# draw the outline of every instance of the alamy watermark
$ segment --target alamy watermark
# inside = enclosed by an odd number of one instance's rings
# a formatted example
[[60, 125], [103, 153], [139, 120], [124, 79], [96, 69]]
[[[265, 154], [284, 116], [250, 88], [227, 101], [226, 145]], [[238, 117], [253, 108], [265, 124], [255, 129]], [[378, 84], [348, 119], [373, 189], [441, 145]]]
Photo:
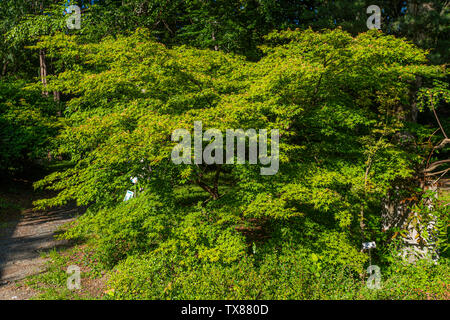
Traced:
[[371, 260], [371, 250], [376, 248], [376, 244], [375, 240], [370, 242], [363, 242], [362, 245], [362, 249], [363, 251], [368, 250], [369, 256], [369, 267], [367, 268], [367, 272], [369, 275], [366, 284], [369, 289], [381, 289], [381, 274], [379, 266], [375, 265], [372, 265]]
[[81, 29], [81, 10], [79, 6], [75, 5], [70, 5], [66, 10], [66, 12], [70, 14], [74, 11], [74, 13], [69, 16], [66, 20], [66, 25], [68, 29]]
[[367, 14], [371, 14], [373, 15], [369, 16], [366, 22], [367, 27], [371, 30], [374, 29], [381, 29], [381, 10], [379, 6], [375, 5], [371, 5], [367, 8], [366, 12]]
[[67, 288], [70, 290], [77, 290], [81, 289], [81, 274], [80, 269], [78, 266], [74, 265], [70, 265], [67, 269], [67, 274], [71, 275], [67, 278]]
[[[242, 129], [227, 129], [225, 135], [225, 141], [221, 131], [217, 129], [208, 129], [203, 134], [201, 121], [194, 121], [194, 155], [193, 153], [194, 164], [235, 164], [235, 141], [237, 149], [236, 164], [244, 164], [247, 160], [249, 164], [257, 164], [259, 159], [260, 164], [269, 166], [260, 168], [260, 175], [273, 175], [277, 173], [279, 168], [279, 129], [272, 129], [270, 139], [270, 157], [268, 154], [268, 131], [265, 129], [259, 129], [258, 135], [255, 129], [249, 129], [245, 131]], [[171, 155], [172, 161], [176, 164], [191, 164], [192, 155], [191, 154], [192, 147], [191, 133], [186, 129], [176, 129], [172, 134], [172, 141], [179, 142], [173, 149]], [[211, 142], [203, 149], [203, 143], [205, 140]], [[226, 146], [226, 149], [224, 153], [224, 141]], [[246, 151], [248, 144], [248, 154]]]
[[381, 289], [381, 274], [379, 266], [375, 265], [370, 265], [367, 269], [367, 273], [370, 275], [367, 280], [367, 287], [370, 289]]

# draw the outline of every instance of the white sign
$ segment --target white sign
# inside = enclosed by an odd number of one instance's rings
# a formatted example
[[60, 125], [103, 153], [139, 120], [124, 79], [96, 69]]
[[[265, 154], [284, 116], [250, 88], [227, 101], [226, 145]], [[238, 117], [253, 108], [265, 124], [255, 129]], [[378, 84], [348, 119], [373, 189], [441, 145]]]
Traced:
[[123, 201], [127, 201], [132, 198], [134, 197], [134, 192], [127, 190], [126, 194]]
[[363, 250], [372, 249], [372, 248], [376, 248], [376, 243], [374, 242], [364, 242], [366, 243], [362, 243], [362, 246]]

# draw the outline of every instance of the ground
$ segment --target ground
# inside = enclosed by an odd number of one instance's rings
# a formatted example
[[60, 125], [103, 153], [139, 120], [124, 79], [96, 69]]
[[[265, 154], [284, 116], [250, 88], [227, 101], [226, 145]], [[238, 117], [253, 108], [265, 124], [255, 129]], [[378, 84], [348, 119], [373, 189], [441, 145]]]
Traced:
[[74, 205], [42, 211], [33, 211], [32, 202], [43, 195], [34, 191], [30, 182], [23, 180], [13, 180], [0, 187], [0, 195], [3, 202], [0, 217], [0, 300], [11, 299], [28, 299], [36, 295], [36, 291], [24, 284], [23, 280], [27, 277], [44, 271], [46, 259], [42, 255], [52, 249], [71, 245], [66, 241], [56, 240], [54, 237], [60, 227], [73, 219], [80, 213]]

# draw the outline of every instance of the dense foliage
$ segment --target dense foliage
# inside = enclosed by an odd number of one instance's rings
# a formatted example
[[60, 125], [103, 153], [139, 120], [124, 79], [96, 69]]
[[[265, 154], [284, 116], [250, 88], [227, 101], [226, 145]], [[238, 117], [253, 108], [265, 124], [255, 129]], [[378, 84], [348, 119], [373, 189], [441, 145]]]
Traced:
[[46, 158], [50, 148], [49, 143], [51, 138], [55, 136], [59, 127], [55, 112], [55, 105], [42, 97], [39, 90], [26, 90], [24, 81], [10, 80], [4, 82], [0, 80], [0, 142], [0, 173], [11, 172], [17, 172]]
[[[433, 114], [444, 113], [450, 102], [446, 66], [432, 63], [447, 61], [448, 6], [434, 0], [430, 10], [401, 1], [384, 1], [383, 31], [366, 31], [365, 1], [120, 1], [84, 1], [83, 29], [66, 31], [60, 1], [42, 1], [43, 16], [35, 6], [20, 6], [9, 1], [11, 18], [24, 11], [30, 14], [17, 21], [0, 24], [5, 47], [0, 53], [7, 70], [21, 70], [29, 82], [0, 82], [1, 171], [38, 158], [65, 160], [65, 166], [35, 183], [35, 187], [56, 191], [51, 198], [35, 201], [37, 209], [63, 205], [73, 201], [88, 209], [65, 233], [63, 238], [87, 240], [94, 244], [97, 267], [109, 272], [110, 297], [120, 299], [343, 299], [373, 298], [384, 299], [448, 299], [448, 206], [423, 189], [424, 167], [433, 161], [448, 171], [445, 142], [449, 121], [444, 117], [437, 127]], [[201, 121], [204, 129], [279, 129], [279, 171], [274, 175], [260, 175], [261, 164], [174, 164], [170, 157], [175, 143], [170, 138], [175, 129], [194, 130], [194, 121]], [[421, 261], [411, 265], [400, 258], [402, 230], [384, 228], [382, 214], [387, 196], [395, 193], [399, 203], [409, 203], [423, 240], [434, 238], [441, 258], [436, 262]], [[367, 265], [381, 265], [383, 290], [371, 290], [365, 286]], [[29, 65], [19, 66], [16, 59], [26, 52], [34, 57], [27, 62], [35, 66], [39, 53], [41, 77], [30, 81]], [[370, 254], [361, 250], [361, 242], [376, 241], [378, 247]], [[134, 190], [136, 197], [123, 202], [126, 190]], [[412, 27], [424, 31], [419, 37]], [[129, 180], [138, 177], [136, 186]], [[437, 228], [427, 229], [432, 221]]]
[[[68, 99], [66, 106], [67, 126], [58, 137], [58, 154], [72, 161], [74, 166], [64, 171], [56, 172], [35, 185], [61, 191], [55, 198], [37, 201], [38, 206], [59, 205], [75, 198], [80, 205], [90, 205], [90, 209], [67, 234], [68, 237], [95, 236], [98, 240], [100, 261], [110, 268], [130, 255], [132, 260], [119, 264], [118, 288], [131, 281], [121, 270], [136, 262], [151, 266], [141, 271], [167, 278], [149, 280], [148, 290], [136, 284], [143, 294], [132, 297], [160, 297], [162, 288], [153, 286], [154, 281], [166, 287], [175, 275], [184, 272], [216, 273], [202, 268], [218, 268], [217, 272], [233, 272], [238, 262], [257, 276], [277, 259], [305, 260], [318, 270], [344, 270], [355, 275], [362, 274], [368, 257], [359, 251], [361, 241], [375, 238], [380, 245], [389, 237], [380, 230], [381, 201], [395, 180], [412, 178], [422, 159], [416, 147], [399, 142], [397, 137], [406, 130], [416, 133], [418, 139], [423, 139], [425, 128], [411, 126], [407, 121], [414, 77], [437, 78], [444, 76], [443, 68], [426, 65], [426, 53], [407, 42], [374, 31], [354, 37], [339, 29], [318, 33], [310, 30], [273, 33], [267, 37], [267, 44], [260, 48], [266, 55], [257, 62], [221, 52], [180, 47], [169, 49], [153, 41], [144, 29], [132, 35], [106, 39], [98, 43], [77, 43], [77, 37], [60, 34], [44, 38], [37, 46], [46, 49], [50, 57], [60, 60], [66, 68], [49, 82], [49, 89], [61, 91]], [[170, 158], [172, 148], [171, 133], [178, 127], [193, 131], [193, 121], [203, 121], [203, 129], [217, 128], [224, 132], [227, 128], [280, 128], [280, 171], [274, 176], [261, 176], [257, 165], [175, 165]], [[137, 198], [121, 204], [126, 190], [133, 187], [130, 177], [139, 177]], [[189, 289], [181, 285], [176, 297], [189, 297]], [[257, 298], [257, 292], [237, 296]], [[206, 293], [191, 293], [196, 297], [208, 297]], [[249, 280], [256, 288], [262, 283]], [[217, 194], [211, 191], [217, 186]]]

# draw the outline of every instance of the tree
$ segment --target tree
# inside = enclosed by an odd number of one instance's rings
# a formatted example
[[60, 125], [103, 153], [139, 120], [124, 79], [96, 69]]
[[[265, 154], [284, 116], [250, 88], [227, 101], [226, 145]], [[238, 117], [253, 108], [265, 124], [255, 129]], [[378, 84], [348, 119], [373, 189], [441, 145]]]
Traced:
[[[140, 187], [174, 205], [179, 187], [196, 185], [205, 191], [204, 204], [210, 212], [229, 212], [235, 221], [271, 223], [274, 233], [280, 232], [285, 220], [292, 224], [291, 235], [302, 233], [301, 239], [317, 227], [327, 248], [332, 248], [333, 232], [337, 232], [341, 241], [354, 250], [353, 243], [379, 236], [381, 199], [395, 180], [413, 177], [422, 155], [416, 150], [405, 148], [398, 137], [408, 124], [398, 110], [406, 110], [411, 101], [409, 90], [415, 77], [434, 78], [443, 76], [441, 67], [427, 66], [426, 52], [403, 40], [374, 31], [354, 37], [340, 29], [318, 33], [311, 30], [275, 32], [267, 36], [267, 45], [261, 48], [266, 56], [257, 62], [249, 62], [243, 57], [210, 50], [193, 49], [183, 46], [169, 49], [153, 41], [147, 31], [141, 30], [130, 36], [111, 37], [94, 44], [77, 43], [77, 37], [60, 34], [52, 37], [44, 37], [38, 47], [47, 49], [50, 58], [70, 61], [70, 66], [49, 82], [49, 88], [60, 90], [70, 99], [67, 104], [68, 126], [57, 139], [58, 154], [72, 162], [74, 167], [50, 175], [35, 185], [60, 191], [56, 197], [36, 202], [38, 206], [60, 205], [74, 198], [81, 205], [90, 205], [94, 213], [99, 208], [113, 208], [120, 202], [126, 189], [131, 187], [130, 177], [139, 177]], [[173, 131], [179, 129], [193, 130], [194, 120], [203, 122], [203, 129], [216, 128], [223, 132], [231, 128], [280, 129], [280, 170], [275, 176], [260, 176], [260, 165], [173, 164], [170, 157], [174, 143], [170, 138]]]
[[50, 139], [56, 135], [61, 125], [52, 112], [55, 109], [53, 103], [41, 97], [39, 90], [31, 90], [26, 88], [26, 83], [23, 81], [8, 79], [1, 79], [0, 85], [0, 175], [6, 176], [22, 172], [30, 167], [40, 164], [45, 160], [50, 149]]

